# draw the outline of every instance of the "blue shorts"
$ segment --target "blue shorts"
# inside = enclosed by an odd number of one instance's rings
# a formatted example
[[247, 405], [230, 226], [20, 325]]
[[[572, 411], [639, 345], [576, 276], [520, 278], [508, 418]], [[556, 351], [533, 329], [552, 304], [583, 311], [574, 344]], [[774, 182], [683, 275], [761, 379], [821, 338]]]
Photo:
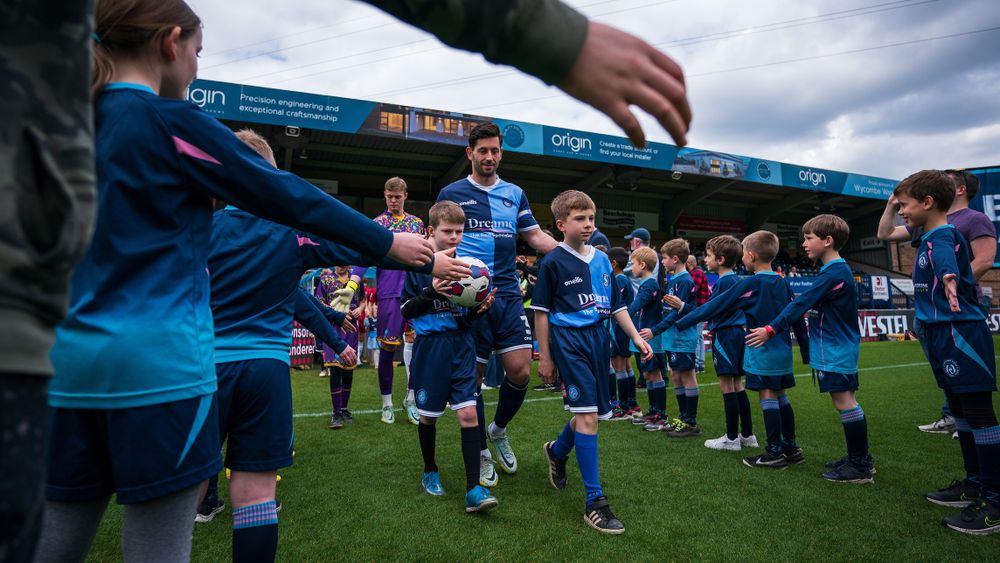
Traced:
[[631, 340], [628, 336], [612, 319], [611, 336], [612, 357], [630, 357], [632, 353], [630, 349]]
[[758, 375], [748, 372], [744, 372], [746, 377], [745, 387], [749, 389], [758, 391], [764, 389], [777, 391], [791, 388], [795, 386], [794, 374], [790, 373], [784, 375], [772, 376], [764, 376]]
[[662, 374], [667, 370], [667, 366], [665, 354], [664, 352], [654, 352], [650, 361], [642, 361], [640, 353], [635, 353], [637, 366], [641, 374], [658, 371]]
[[820, 370], [816, 370], [816, 375], [819, 382], [819, 389], [821, 393], [825, 393], [851, 391], [856, 391], [859, 387], [859, 382], [858, 373], [848, 374]]
[[473, 331], [475, 335], [476, 350], [476, 361], [485, 365], [493, 351], [500, 354], [519, 349], [533, 350], [533, 340], [524, 307], [522, 297], [503, 297], [497, 296], [493, 305], [482, 318], [473, 324]]
[[610, 359], [609, 333], [603, 323], [581, 328], [571, 328], [552, 325], [550, 329], [550, 348], [554, 363], [562, 379], [565, 390], [565, 402], [572, 413], [597, 413], [599, 418], [605, 419], [610, 418], [611, 410], [608, 386], [609, 382], [608, 374]]
[[712, 353], [713, 364], [717, 375], [722, 376], [743, 376], [742, 368], [745, 345], [745, 332], [742, 326], [722, 327], [713, 332]]
[[668, 351], [666, 353], [668, 360], [668, 364], [671, 371], [684, 371], [695, 370], [696, 363], [695, 352], [678, 352]]
[[233, 470], [249, 472], [262, 472], [274, 470], [292, 465], [293, 432], [292, 421], [292, 401], [289, 368], [288, 364], [275, 359], [256, 359], [217, 364], [220, 437], [226, 442], [225, 466]]
[[984, 321], [966, 321], [925, 324], [927, 338], [928, 359], [939, 387], [944, 390], [956, 393], [966, 393], [988, 391], [996, 391], [996, 367], [993, 342], [988, 326]]
[[440, 334], [421, 335], [415, 340], [411, 365], [412, 388], [414, 388], [417, 410], [420, 415], [433, 418], [441, 417], [444, 413], [446, 405], [455, 410], [475, 405], [477, 396], [477, 379], [474, 336], [468, 331], [454, 331]]
[[86, 502], [101, 499], [115, 493], [119, 504], [142, 503], [192, 487], [221, 471], [217, 402], [215, 393], [189, 399], [141, 407], [102, 410], [53, 408], [51, 414], [51, 432], [48, 453], [47, 499], [56, 502]]

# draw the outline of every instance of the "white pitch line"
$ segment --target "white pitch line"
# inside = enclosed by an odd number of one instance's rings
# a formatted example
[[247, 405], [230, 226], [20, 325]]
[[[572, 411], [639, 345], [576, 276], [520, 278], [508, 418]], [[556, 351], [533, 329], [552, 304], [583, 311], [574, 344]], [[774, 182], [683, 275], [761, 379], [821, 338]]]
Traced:
[[[928, 366], [927, 362], [910, 363], [878, 366], [863, 368], [859, 368], [859, 372], [872, 371], [922, 366]], [[324, 412], [306, 413], [298, 413], [293, 415], [293, 418], [299, 418], [329, 416], [332, 414], [329, 410]], [[561, 395], [538, 398], [525, 399], [523, 403], [531, 403], [558, 400], [562, 399]], [[381, 409], [369, 409], [365, 410], [352, 411], [352, 415], [360, 415], [381, 414]], [[699, 384], [699, 387], [715, 386], [720, 385], [718, 381]], [[794, 374], [794, 377], [799, 378], [811, 377], [812, 373], [806, 373]], [[486, 405], [493, 406], [497, 404], [495, 401], [485, 403]], [[402, 412], [403, 408], [394, 408], [394, 412]]]

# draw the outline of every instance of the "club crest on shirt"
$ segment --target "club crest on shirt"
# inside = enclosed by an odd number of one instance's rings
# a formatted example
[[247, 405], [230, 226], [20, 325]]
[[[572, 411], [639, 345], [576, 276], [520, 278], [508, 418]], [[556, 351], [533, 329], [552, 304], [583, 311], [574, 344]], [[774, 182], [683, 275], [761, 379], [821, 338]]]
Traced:
[[609, 274], [605, 273], [602, 277], [602, 282], [604, 286], [610, 286], [610, 278]]
[[514, 202], [511, 200], [507, 198], [501, 198], [504, 205], [505, 206], [509, 208], [514, 207]]
[[953, 360], [949, 359], [944, 361], [943, 366], [944, 371], [947, 376], [952, 378], [957, 377], [960, 373], [960, 367], [958, 363]]
[[929, 263], [928, 257], [926, 253], [920, 253], [917, 260], [918, 266], [922, 269], [926, 269]]

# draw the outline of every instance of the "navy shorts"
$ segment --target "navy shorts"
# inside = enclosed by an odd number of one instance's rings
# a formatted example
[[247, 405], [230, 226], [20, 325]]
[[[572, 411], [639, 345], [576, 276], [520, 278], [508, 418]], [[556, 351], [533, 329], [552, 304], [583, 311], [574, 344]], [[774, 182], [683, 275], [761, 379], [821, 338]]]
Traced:
[[745, 332], [743, 327], [735, 326], [721, 328], [713, 332], [712, 353], [713, 364], [717, 375], [722, 376], [734, 376], [738, 377], [743, 375], [743, 360], [745, 344]]
[[984, 321], [968, 321], [924, 324], [927, 337], [928, 359], [939, 387], [944, 390], [956, 393], [965, 393], [989, 391], [996, 391], [996, 367], [993, 342], [988, 326]]
[[477, 396], [477, 380], [474, 336], [468, 331], [454, 331], [440, 334], [421, 335], [415, 340], [411, 365], [412, 388], [414, 388], [417, 410], [420, 415], [433, 418], [441, 417], [444, 413], [446, 405], [455, 410], [475, 405]]
[[816, 375], [819, 382], [819, 389], [821, 393], [825, 393], [851, 391], [856, 391], [859, 387], [859, 382], [858, 373], [848, 374], [820, 370], [816, 370]]
[[777, 391], [791, 388], [795, 386], [795, 381], [793, 373], [775, 376], [763, 376], [755, 374], [749, 372], [745, 372], [746, 380], [745, 384], [746, 388], [753, 390], [760, 390], [764, 389]]
[[630, 349], [631, 340], [628, 336], [612, 319], [611, 335], [612, 357], [630, 357], [632, 353]]
[[292, 465], [293, 432], [292, 421], [292, 402], [289, 365], [281, 361], [272, 359], [256, 359], [217, 364], [220, 432], [227, 445], [226, 450], [225, 465], [232, 470], [250, 472], [262, 472], [274, 470]]
[[550, 329], [550, 348], [554, 363], [562, 379], [565, 391], [565, 402], [572, 413], [597, 413], [600, 419], [610, 418], [611, 410], [608, 386], [609, 382], [608, 374], [610, 359], [609, 333], [603, 323], [581, 328], [571, 328], [552, 325]]
[[668, 351], [666, 353], [668, 360], [668, 364], [671, 371], [682, 371], [695, 370], [696, 362], [695, 352], [678, 352]]
[[665, 352], [654, 352], [650, 361], [643, 361], [640, 353], [636, 353], [636, 361], [639, 371], [644, 374], [646, 373], [658, 371], [662, 374], [666, 371], [667, 367]]
[[487, 364], [492, 351], [500, 354], [519, 349], [533, 349], [533, 340], [524, 307], [523, 301], [520, 296], [514, 297], [503, 297], [497, 296], [493, 305], [480, 320], [473, 324], [476, 343], [476, 358], [479, 363]]
[[86, 409], [52, 408], [46, 499], [57, 502], [86, 502], [101, 499], [115, 493], [119, 504], [141, 503], [193, 487], [221, 471], [217, 401], [215, 393], [199, 397], [148, 406], [119, 409]]

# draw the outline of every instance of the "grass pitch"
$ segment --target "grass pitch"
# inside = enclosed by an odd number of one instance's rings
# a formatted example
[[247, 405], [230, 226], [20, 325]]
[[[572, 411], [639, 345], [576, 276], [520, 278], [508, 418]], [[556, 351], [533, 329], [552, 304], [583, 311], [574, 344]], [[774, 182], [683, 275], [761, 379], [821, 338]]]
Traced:
[[[595, 532], [582, 521], [584, 493], [574, 457], [570, 456], [568, 488], [557, 492], [548, 484], [541, 444], [554, 438], [568, 417], [557, 394], [532, 392], [508, 430], [520, 465], [516, 475], [503, 475], [494, 491], [501, 504], [485, 516], [464, 513], [464, 480], [457, 422], [450, 412], [439, 422], [437, 457], [447, 495], [430, 498], [421, 490], [422, 463], [415, 429], [400, 412], [393, 426], [379, 422], [377, 385], [374, 369], [358, 369], [350, 405], [357, 421], [343, 430], [329, 431], [329, 384], [314, 371], [291, 371], [295, 410], [296, 464], [281, 471], [279, 561], [338, 561], [599, 560], [654, 561], [724, 560], [813, 561], [995, 561], [1000, 550], [1000, 536], [972, 537], [941, 527], [940, 519], [956, 511], [926, 502], [922, 495], [963, 475], [958, 442], [945, 435], [920, 433], [915, 426], [937, 419], [942, 399], [917, 342], [862, 343], [859, 399], [868, 417], [871, 447], [878, 469], [874, 485], [830, 484], [819, 477], [825, 462], [845, 455], [842, 427], [830, 400], [812, 385], [808, 368], [796, 363], [797, 387], [789, 392], [796, 416], [798, 438], [807, 463], [777, 472], [746, 468], [739, 457], [760, 451], [722, 452], [705, 449], [702, 442], [725, 432], [721, 397], [712, 368], [702, 376], [699, 421], [706, 436], [678, 441], [642, 431], [626, 422], [600, 424], [601, 481], [616, 514], [626, 524], [626, 534], [612, 538]], [[229, 561], [232, 521], [223, 477], [220, 484], [228, 509], [209, 523], [195, 525], [193, 560], [209, 562]], [[90, 555], [93, 561], [119, 561], [120, 506], [110, 506]], [[751, 393], [755, 430], [763, 445], [763, 424], [755, 394]], [[405, 376], [399, 367], [396, 380], [396, 406], [404, 396]], [[485, 391], [488, 420], [492, 418], [497, 391]], [[669, 411], [676, 412], [672, 393], [668, 393]]]

